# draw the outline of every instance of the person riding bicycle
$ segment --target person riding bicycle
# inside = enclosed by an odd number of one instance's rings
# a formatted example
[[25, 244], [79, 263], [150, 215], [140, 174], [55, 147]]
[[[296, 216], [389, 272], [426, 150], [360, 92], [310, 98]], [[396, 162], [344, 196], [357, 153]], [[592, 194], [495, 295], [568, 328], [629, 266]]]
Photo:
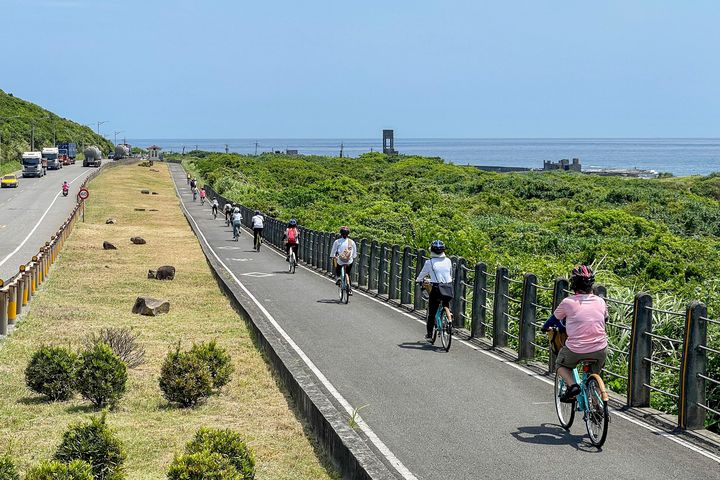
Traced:
[[562, 300], [551, 316], [542, 327], [542, 331], [546, 332], [551, 328], [567, 331], [567, 342], [558, 352], [555, 362], [558, 374], [562, 376], [568, 386], [565, 392], [559, 399], [563, 402], [571, 402], [580, 393], [581, 389], [575, 382], [572, 371], [578, 364], [587, 359], [596, 360], [591, 365], [593, 373], [600, 373], [606, 361], [608, 341], [605, 327], [608, 316], [607, 304], [602, 298], [591, 293], [595, 278], [592, 268], [581, 265], [573, 269], [570, 281], [570, 287], [574, 294]]
[[261, 240], [264, 226], [264, 218], [260, 211], [256, 210], [254, 215], [251, 219], [251, 223], [253, 230], [254, 235], [253, 240], [253, 245], [256, 245], [260, 238]]
[[235, 207], [232, 214], [231, 219], [233, 230], [233, 240], [239, 237], [242, 218], [239, 207]]
[[69, 192], [68, 191], [70, 187], [67, 181], [64, 181], [62, 187], [62, 189], [63, 193]]
[[200, 196], [201, 202], [203, 205], [206, 197], [206, 192], [204, 188], [204, 187], [200, 189]]
[[288, 223], [285, 231], [283, 235], [283, 241], [285, 241], [286, 261], [289, 261], [290, 257], [290, 248], [293, 248], [294, 253], [297, 259], [297, 252], [299, 236], [299, 232], [297, 226], [297, 222], [295, 219], [291, 219]]
[[[339, 285], [341, 281], [341, 277], [342, 267], [345, 266], [345, 273], [349, 276], [351, 272], [354, 259], [357, 257], [357, 248], [355, 242], [349, 238], [350, 231], [347, 226], [342, 226], [339, 231], [341, 236], [333, 244], [331, 251], [330, 256], [335, 262], [335, 273], [337, 277], [337, 284]], [[352, 295], [352, 286], [348, 282], [348, 295]]]
[[190, 180], [189, 184], [191, 188], [191, 189], [195, 189], [197, 186], [197, 181], [194, 177]]
[[212, 214], [215, 216], [217, 216], [218, 212], [219, 203], [217, 198], [214, 198], [211, 203], [212, 207]]
[[226, 202], [223, 209], [224, 213], [226, 222], [228, 222], [229, 223], [233, 209], [233, 207], [232, 203], [228, 202], [227, 204]]
[[191, 176], [188, 172], [187, 175], [187, 182], [189, 186], [191, 179]]
[[432, 334], [435, 323], [435, 318], [439, 307], [449, 307], [450, 298], [442, 294], [440, 288], [440, 284], [448, 284], [452, 283], [452, 261], [445, 255], [446, 245], [440, 240], [434, 240], [430, 246], [430, 258], [424, 264], [422, 269], [416, 279], [416, 283], [431, 284], [432, 286], [428, 302], [428, 316], [426, 326], [426, 334], [425, 338], [428, 340], [432, 338]]

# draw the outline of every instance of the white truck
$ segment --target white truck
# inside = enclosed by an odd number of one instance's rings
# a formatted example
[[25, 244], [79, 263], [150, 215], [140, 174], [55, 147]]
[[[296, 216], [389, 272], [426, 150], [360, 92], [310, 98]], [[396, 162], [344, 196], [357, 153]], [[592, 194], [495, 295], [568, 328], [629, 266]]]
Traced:
[[59, 157], [59, 149], [56, 147], [48, 147], [42, 149], [42, 159], [46, 161], [47, 169], [52, 170], [57, 170], [62, 168], [63, 164]]
[[34, 151], [36, 152], [24, 152], [22, 155], [22, 175], [24, 178], [31, 177], [41, 177], [45, 175], [45, 171], [42, 167], [42, 156], [41, 152]]
[[100, 150], [97, 146], [90, 146], [85, 148], [83, 153], [84, 153], [83, 167], [100, 167], [102, 162], [102, 154]]

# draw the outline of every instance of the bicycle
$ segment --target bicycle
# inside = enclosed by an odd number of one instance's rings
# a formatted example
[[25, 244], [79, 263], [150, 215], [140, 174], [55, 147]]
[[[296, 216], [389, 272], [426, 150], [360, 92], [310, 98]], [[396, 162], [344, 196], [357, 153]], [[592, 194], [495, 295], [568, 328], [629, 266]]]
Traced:
[[340, 291], [340, 303], [345, 303], [346, 305], [349, 301], [350, 291], [350, 281], [345, 269], [345, 265], [341, 265], [341, 273], [338, 286]]
[[194, 202], [196, 201], [197, 197], [197, 191], [196, 189], [192, 189], [193, 201]]
[[201, 206], [204, 205], [205, 201], [205, 197], [203, 196], [200, 197], [201, 202]]
[[262, 231], [254, 231], [254, 249], [259, 253], [260, 249], [262, 241]]
[[234, 241], [238, 241], [239, 240], [240, 232], [240, 228], [241, 228], [239, 223], [237, 224], [233, 223], [233, 239]]
[[290, 251], [288, 259], [289, 265], [289, 273], [294, 274], [296, 270], [297, 262], [295, 252], [293, 247], [290, 247]]
[[564, 380], [556, 371], [554, 391], [556, 412], [561, 425], [565, 430], [569, 430], [574, 420], [575, 412], [582, 412], [588, 434], [592, 445], [599, 448], [605, 443], [607, 437], [609, 420], [608, 395], [603, 381], [598, 374], [591, 373], [591, 366], [597, 361], [591, 358], [581, 361], [582, 379], [580, 378], [577, 368], [573, 369], [573, 374], [575, 382], [580, 385], [581, 391], [570, 403], [561, 402], [560, 397], [567, 388]]
[[[439, 334], [442, 346], [445, 351], [448, 352], [451, 345], [453, 332], [452, 315], [449, 308], [440, 305], [436, 312], [435, 323], [429, 344], [434, 345], [438, 335]], [[432, 284], [428, 283], [418, 283], [423, 287], [422, 296], [427, 302], [430, 299], [429, 294], [432, 288]]]

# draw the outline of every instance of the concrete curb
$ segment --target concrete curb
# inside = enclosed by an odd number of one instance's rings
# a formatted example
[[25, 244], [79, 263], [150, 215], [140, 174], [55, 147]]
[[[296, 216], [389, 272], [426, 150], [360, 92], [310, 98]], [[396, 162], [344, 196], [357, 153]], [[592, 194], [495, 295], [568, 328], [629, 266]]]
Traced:
[[264, 315], [235, 283], [223, 266], [218, 263], [198, 233], [185, 208], [181, 207], [191, 228], [195, 234], [219, 284], [235, 308], [251, 328], [257, 344], [262, 350], [294, 400], [299, 412], [308, 423], [316, 440], [323, 448], [333, 464], [345, 479], [374, 480], [398, 480], [378, 456], [350, 426], [346, 417], [331, 401], [313, 375], [308, 372], [302, 360], [267, 320]]

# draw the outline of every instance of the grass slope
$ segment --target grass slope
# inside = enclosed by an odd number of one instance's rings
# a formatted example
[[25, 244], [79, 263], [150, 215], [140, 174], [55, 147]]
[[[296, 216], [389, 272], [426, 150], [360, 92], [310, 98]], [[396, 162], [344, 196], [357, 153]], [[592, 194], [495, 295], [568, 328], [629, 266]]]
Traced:
[[[85, 223], [77, 225], [41, 293], [33, 300], [30, 311], [10, 338], [0, 343], [0, 451], [10, 451], [22, 470], [52, 455], [68, 423], [91, 413], [88, 403], [77, 397], [68, 402], [46, 403], [30, 392], [24, 385], [24, 369], [33, 350], [45, 343], [78, 347], [84, 335], [108, 326], [129, 326], [141, 334], [140, 340], [147, 352], [145, 364], [129, 372], [128, 392], [108, 418], [128, 449], [128, 479], [163, 479], [173, 457], [201, 426], [236, 429], [245, 436], [256, 455], [259, 479], [317, 479], [336, 478], [303, 430], [303, 425], [293, 413], [291, 399], [283, 393], [266, 362], [254, 346], [248, 329], [220, 292], [197, 241], [182, 215], [165, 164], [158, 164], [159, 173], [135, 165], [115, 167], [91, 182]], [[169, 349], [179, 341], [188, 349], [192, 343], [215, 338], [232, 356], [236, 370], [232, 381], [221, 393], [195, 409], [183, 410], [170, 407], [161, 395], [157, 381], [162, 360]], [[138, 294], [171, 300], [171, 313], [156, 318], [133, 315], [129, 312]], [[146, 279], [147, 269], [167, 264], [177, 267], [177, 278], [170, 283]], [[132, 245], [129, 238], [138, 235], [147, 239], [147, 245]], [[118, 245], [118, 251], [103, 251], [103, 239]], [[155, 196], [139, 194], [144, 187], [160, 193]], [[136, 212], [134, 208], [157, 208], [157, 212]], [[117, 219], [117, 225], [105, 225], [108, 216]]]
[[103, 137], [94, 133], [92, 129], [61, 117], [37, 105], [19, 98], [0, 90], [0, 160], [3, 164], [2, 172], [6, 171], [5, 162], [18, 160], [22, 152], [30, 150], [30, 144], [32, 124], [35, 124], [35, 149], [38, 151], [45, 147], [53, 146], [54, 131], [56, 140], [74, 142], [79, 145], [97, 145], [107, 154], [112, 148], [112, 143]]

